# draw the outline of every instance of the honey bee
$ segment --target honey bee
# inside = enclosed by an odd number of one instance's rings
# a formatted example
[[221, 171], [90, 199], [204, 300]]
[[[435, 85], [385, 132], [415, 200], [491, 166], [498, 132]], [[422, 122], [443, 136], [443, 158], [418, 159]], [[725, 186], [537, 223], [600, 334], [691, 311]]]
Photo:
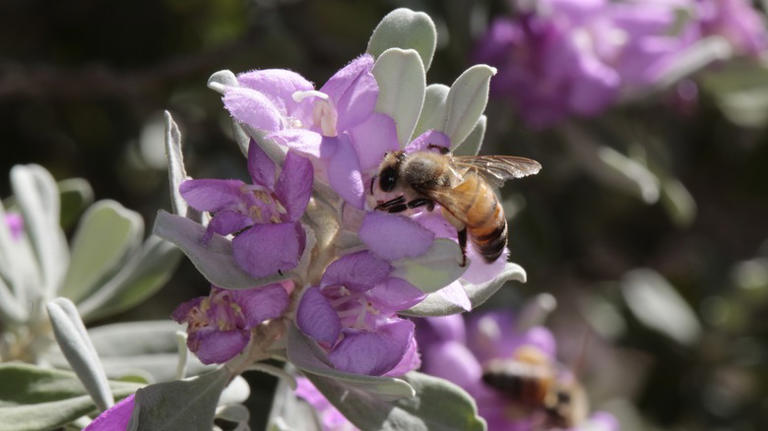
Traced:
[[499, 258], [507, 244], [507, 223], [503, 209], [493, 187], [500, 187], [506, 180], [537, 174], [542, 166], [536, 161], [522, 157], [497, 155], [489, 156], [456, 156], [448, 153], [448, 148], [429, 145], [430, 149], [435, 148], [440, 152], [422, 151], [407, 154], [402, 151], [387, 153], [379, 167], [378, 174], [371, 179], [370, 192], [374, 194], [374, 186], [377, 176], [380, 190], [384, 192], [400, 192], [399, 196], [377, 205], [376, 209], [394, 213], [425, 206], [430, 212], [437, 203], [441, 206], [443, 215], [457, 230], [459, 243], [463, 255], [462, 266], [466, 265], [467, 236], [486, 262], [491, 263]]
[[523, 346], [517, 350], [511, 358], [492, 360], [485, 365], [482, 379], [490, 387], [504, 395], [513, 404], [514, 412], [522, 418], [538, 418], [537, 429], [568, 429], [579, 426], [585, 421], [589, 410], [588, 400], [583, 388], [570, 371], [564, 369], [536, 348], [531, 346]]

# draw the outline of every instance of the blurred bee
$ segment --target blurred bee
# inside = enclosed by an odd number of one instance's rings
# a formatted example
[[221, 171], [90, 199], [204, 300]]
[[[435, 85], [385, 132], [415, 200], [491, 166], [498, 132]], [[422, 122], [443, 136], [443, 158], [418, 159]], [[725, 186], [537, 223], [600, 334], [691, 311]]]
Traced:
[[402, 151], [388, 153], [380, 165], [378, 174], [371, 179], [370, 191], [373, 195], [377, 176], [380, 191], [401, 193], [398, 197], [379, 203], [376, 209], [394, 213], [423, 206], [431, 211], [436, 203], [441, 206], [443, 215], [457, 230], [459, 243], [463, 255], [462, 266], [466, 266], [466, 245], [468, 236], [485, 261], [491, 263], [498, 259], [507, 243], [507, 222], [501, 205], [492, 186], [500, 187], [505, 181], [538, 173], [542, 166], [537, 161], [522, 157], [496, 155], [492, 156], [457, 156], [449, 154], [447, 148], [430, 145], [441, 152], [423, 151], [407, 154]]
[[589, 410], [588, 400], [583, 388], [570, 371], [555, 363], [542, 352], [531, 346], [525, 346], [518, 349], [511, 358], [493, 360], [485, 365], [482, 379], [486, 384], [507, 397], [521, 418], [540, 418], [537, 429], [568, 429], [579, 426], [585, 421]]

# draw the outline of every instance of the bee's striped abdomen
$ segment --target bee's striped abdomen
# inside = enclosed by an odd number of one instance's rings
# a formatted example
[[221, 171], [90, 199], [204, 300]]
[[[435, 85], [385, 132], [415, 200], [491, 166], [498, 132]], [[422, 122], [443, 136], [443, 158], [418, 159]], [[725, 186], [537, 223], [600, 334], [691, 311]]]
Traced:
[[470, 239], [486, 262], [491, 263], [499, 258], [507, 244], [507, 224], [503, 209], [494, 191], [488, 183], [476, 175], [468, 176], [465, 180], [468, 189], [472, 187], [473, 198], [469, 200], [466, 210], [467, 228]]

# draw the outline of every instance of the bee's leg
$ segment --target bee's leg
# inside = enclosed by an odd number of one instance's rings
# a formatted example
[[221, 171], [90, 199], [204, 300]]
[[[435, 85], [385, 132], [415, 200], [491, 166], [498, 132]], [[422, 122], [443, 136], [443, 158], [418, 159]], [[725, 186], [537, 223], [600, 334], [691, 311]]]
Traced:
[[450, 150], [449, 148], [432, 144], [428, 144], [427, 148], [431, 150], [433, 149], [437, 150], [440, 154], [447, 154]]
[[398, 197], [382, 203], [376, 206], [375, 209], [378, 210], [388, 210], [392, 207], [396, 206], [401, 205], [405, 206], [405, 197], [401, 195], [401, 196]]
[[462, 260], [461, 267], [465, 267], [467, 263], [466, 249], [467, 247], [467, 231], [466, 226], [464, 229], [457, 231], [458, 241], [462, 254]]
[[412, 200], [407, 203], [408, 208], [415, 208], [423, 206], [427, 206], [427, 210], [431, 212], [434, 208], [435, 204], [435, 202], [429, 199], [425, 198], [419, 198]]

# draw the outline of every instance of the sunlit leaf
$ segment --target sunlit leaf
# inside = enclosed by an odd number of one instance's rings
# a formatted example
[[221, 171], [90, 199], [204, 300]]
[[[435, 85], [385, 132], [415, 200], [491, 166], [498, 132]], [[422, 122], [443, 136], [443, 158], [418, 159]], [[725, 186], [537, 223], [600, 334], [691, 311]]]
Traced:
[[416, 51], [391, 48], [381, 54], [376, 61], [372, 71], [379, 86], [379, 93], [376, 106], [376, 111], [388, 115], [395, 121], [399, 143], [403, 148], [410, 140], [423, 105], [426, 82], [424, 66]]
[[437, 31], [432, 19], [426, 14], [422, 12], [415, 12], [406, 8], [399, 8], [389, 13], [382, 19], [374, 30], [368, 44], [366, 52], [378, 58], [382, 53], [391, 48], [414, 49], [420, 56], [425, 70], [429, 70], [436, 47], [437, 39]]

